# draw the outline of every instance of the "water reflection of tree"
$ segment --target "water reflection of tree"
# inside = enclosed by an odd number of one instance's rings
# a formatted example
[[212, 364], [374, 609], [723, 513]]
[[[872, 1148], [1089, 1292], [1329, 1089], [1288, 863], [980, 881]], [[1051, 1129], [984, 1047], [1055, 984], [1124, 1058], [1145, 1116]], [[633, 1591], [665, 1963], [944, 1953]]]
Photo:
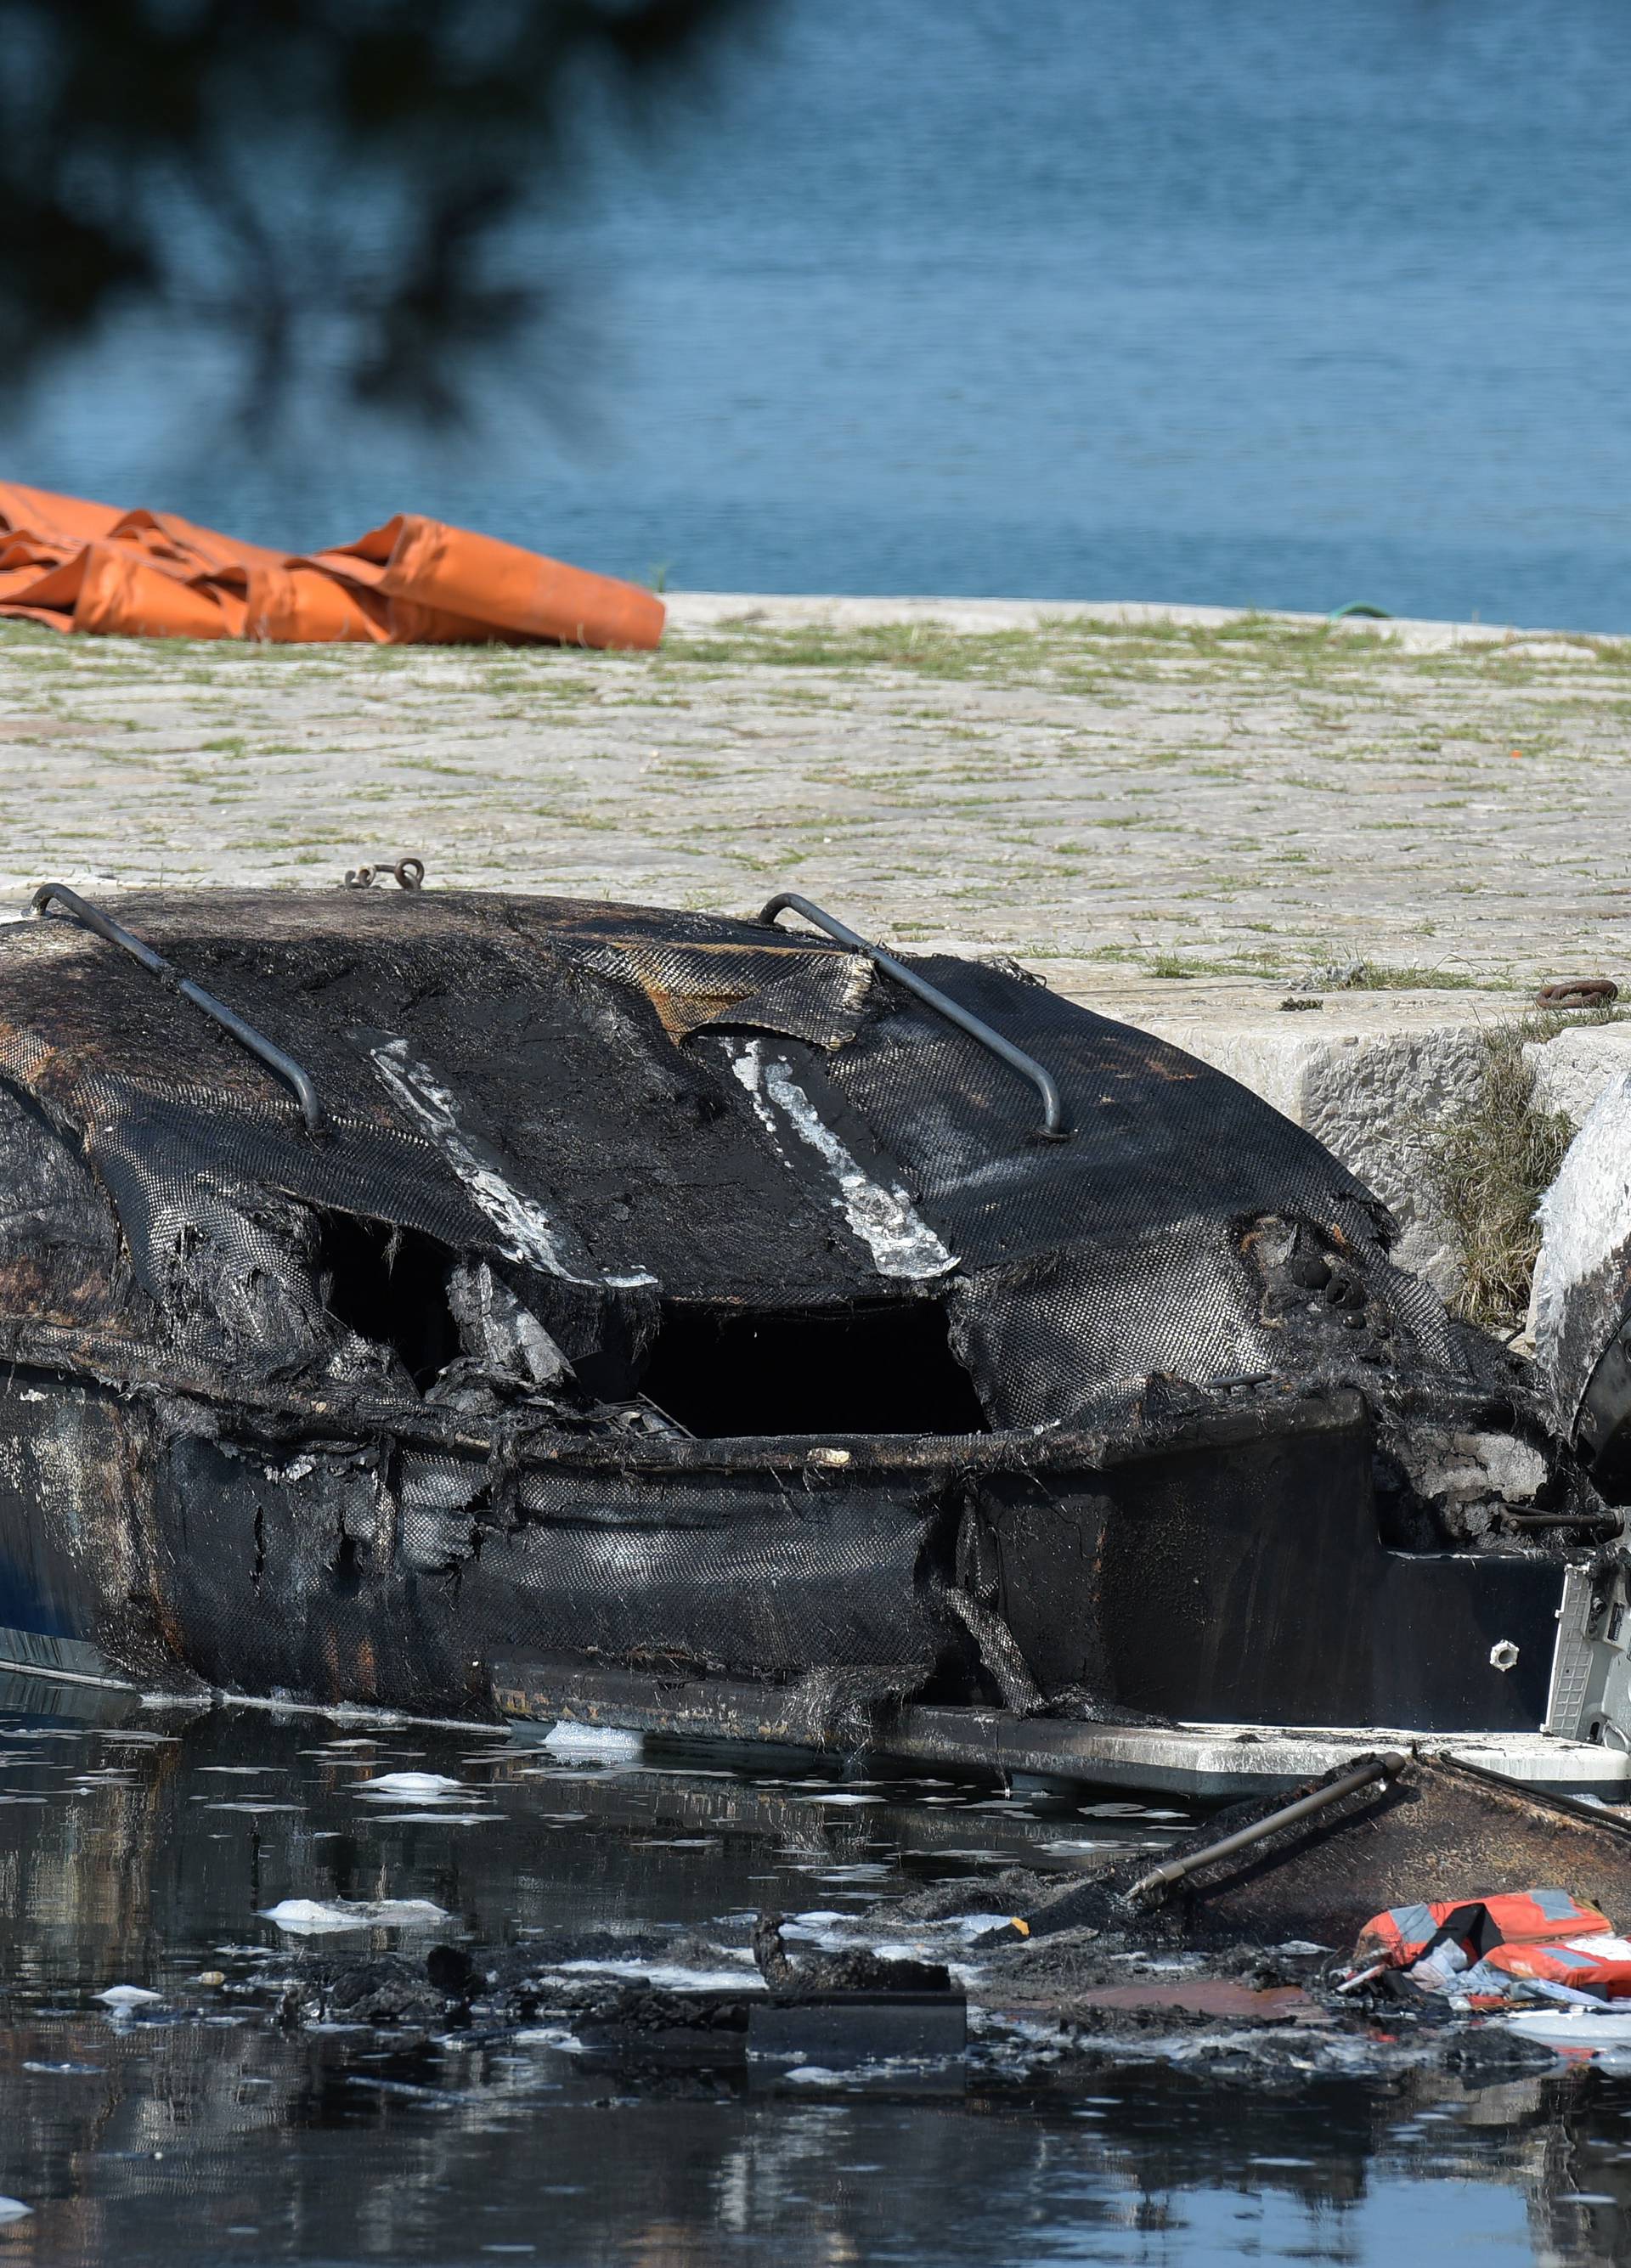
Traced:
[[0, 239], [0, 306], [7, 322], [6, 377], [14, 384], [132, 306], [162, 303], [183, 320], [210, 319], [246, 354], [249, 405], [267, 407], [295, 372], [322, 363], [365, 400], [434, 414], [454, 411], [473, 361], [503, 349], [550, 312], [550, 284], [499, 258], [506, 232], [523, 214], [569, 212], [580, 192], [586, 159], [617, 111], [643, 131], [712, 48], [767, 14], [774, 0], [0, 0], [0, 185], [8, 220]]

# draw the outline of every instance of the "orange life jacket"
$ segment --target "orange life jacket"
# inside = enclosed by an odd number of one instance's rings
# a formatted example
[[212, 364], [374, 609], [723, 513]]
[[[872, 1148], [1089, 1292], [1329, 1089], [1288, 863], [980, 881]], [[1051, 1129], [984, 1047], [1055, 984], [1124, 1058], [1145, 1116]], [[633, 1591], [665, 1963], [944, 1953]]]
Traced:
[[1538, 1979], [1611, 1999], [1631, 1998], [1631, 1943], [1621, 1937], [1599, 1932], [1554, 1942], [1502, 1944], [1486, 1956], [1487, 1967], [1520, 1979]]
[[[1406, 1969], [1447, 1939], [1460, 1944], [1472, 1962], [1494, 1955], [1503, 1949], [1546, 1944], [1550, 1950], [1598, 1933], [1613, 1938], [1613, 1926], [1605, 1915], [1557, 1889], [1541, 1888], [1523, 1891], [1422, 1904], [1389, 1910], [1372, 1918], [1360, 1935], [1355, 1953], [1355, 1966], [1383, 1964]], [[1509, 1974], [1543, 1973], [1510, 1968]], [[1556, 1981], [1569, 1982], [1574, 1978], [1559, 1973]]]

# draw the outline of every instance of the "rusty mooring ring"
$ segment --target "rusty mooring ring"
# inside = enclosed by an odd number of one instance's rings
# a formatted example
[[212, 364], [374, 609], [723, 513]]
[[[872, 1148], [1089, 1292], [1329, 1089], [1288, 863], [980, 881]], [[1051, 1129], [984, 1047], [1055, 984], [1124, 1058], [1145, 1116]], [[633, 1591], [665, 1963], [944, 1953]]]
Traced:
[[1611, 1005], [1619, 998], [1619, 987], [1613, 980], [1598, 977], [1576, 977], [1554, 980], [1543, 984], [1535, 997], [1535, 1005], [1541, 1009], [1587, 1008]]
[[422, 887], [425, 872], [424, 862], [417, 856], [406, 855], [394, 863], [364, 864], [345, 872], [344, 885], [351, 888], [368, 888], [381, 874], [391, 873], [403, 890], [417, 890]]

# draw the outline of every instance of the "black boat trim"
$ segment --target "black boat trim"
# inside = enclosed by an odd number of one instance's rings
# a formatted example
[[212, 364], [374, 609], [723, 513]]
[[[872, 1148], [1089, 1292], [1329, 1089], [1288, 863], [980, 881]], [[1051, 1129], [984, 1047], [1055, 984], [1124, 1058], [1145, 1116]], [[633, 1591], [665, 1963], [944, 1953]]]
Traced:
[[23, 1674], [53, 1681], [135, 1691], [139, 1689], [96, 1646], [85, 1639], [0, 1624], [0, 1674]]
[[92, 1379], [124, 1395], [183, 1395], [231, 1413], [246, 1431], [262, 1423], [281, 1433], [332, 1442], [382, 1439], [535, 1466], [563, 1466], [601, 1473], [799, 1475], [817, 1486], [873, 1473], [995, 1473], [1107, 1469], [1190, 1447], [1216, 1449], [1268, 1438], [1344, 1432], [1364, 1409], [1360, 1395], [1347, 1387], [1190, 1412], [1132, 1444], [1095, 1430], [1063, 1426], [998, 1429], [980, 1433], [744, 1435], [710, 1437], [583, 1433], [549, 1419], [496, 1419], [484, 1425], [464, 1412], [398, 1399], [301, 1391], [286, 1381], [269, 1385], [240, 1373], [226, 1386], [213, 1365], [172, 1350], [159, 1357], [147, 1345], [112, 1334], [19, 1318], [0, 1318], [0, 1363], [64, 1379]]

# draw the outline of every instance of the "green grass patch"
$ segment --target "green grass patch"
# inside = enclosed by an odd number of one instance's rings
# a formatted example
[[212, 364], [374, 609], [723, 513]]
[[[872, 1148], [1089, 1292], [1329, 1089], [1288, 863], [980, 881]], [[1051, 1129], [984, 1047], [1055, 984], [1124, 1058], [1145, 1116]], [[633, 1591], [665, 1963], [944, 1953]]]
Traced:
[[1371, 990], [1458, 990], [1503, 989], [1499, 981], [1487, 976], [1437, 966], [1417, 964], [1384, 964], [1362, 961], [1350, 965], [1338, 980], [1331, 980], [1331, 989]]
[[1461, 1261], [1462, 1282], [1451, 1306], [1465, 1319], [1509, 1335], [1523, 1328], [1541, 1235], [1535, 1217], [1542, 1196], [1555, 1180], [1574, 1131], [1567, 1113], [1536, 1109], [1524, 1047], [1531, 1039], [1554, 1037], [1558, 1020], [1522, 1020], [1487, 1030], [1482, 1036], [1485, 1057], [1479, 1091], [1468, 1108], [1437, 1130], [1428, 1145], [1428, 1178], [1450, 1225]]

